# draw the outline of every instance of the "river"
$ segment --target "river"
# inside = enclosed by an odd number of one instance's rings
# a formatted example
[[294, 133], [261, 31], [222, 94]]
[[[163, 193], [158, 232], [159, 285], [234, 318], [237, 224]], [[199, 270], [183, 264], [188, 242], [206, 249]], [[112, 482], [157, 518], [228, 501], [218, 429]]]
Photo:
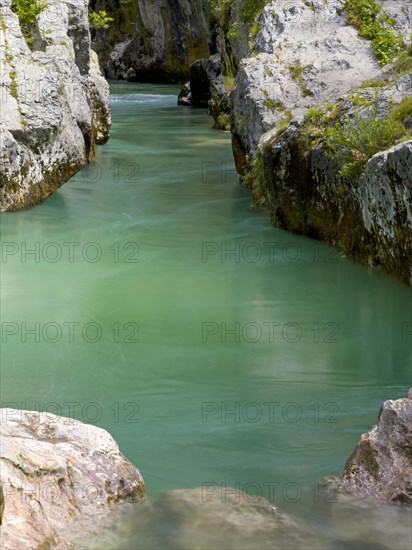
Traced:
[[[411, 383], [411, 290], [375, 269], [369, 269], [343, 256], [327, 245], [271, 227], [266, 212], [252, 207], [250, 192], [240, 187], [235, 174], [229, 134], [214, 130], [204, 110], [176, 107], [176, 86], [130, 85], [112, 84], [113, 125], [111, 141], [97, 149], [96, 163], [84, 169], [41, 206], [22, 212], [1, 215], [2, 260], [2, 406], [52, 411], [103, 427], [115, 437], [123, 453], [142, 470], [149, 497], [155, 498], [165, 490], [209, 484], [234, 486], [269, 499], [285, 511], [315, 521], [328, 506], [307, 497], [322, 476], [339, 474], [357, 439], [375, 423], [382, 400], [404, 396]], [[403, 548], [410, 546], [402, 513], [392, 524]], [[135, 548], [146, 547], [136, 537]]]

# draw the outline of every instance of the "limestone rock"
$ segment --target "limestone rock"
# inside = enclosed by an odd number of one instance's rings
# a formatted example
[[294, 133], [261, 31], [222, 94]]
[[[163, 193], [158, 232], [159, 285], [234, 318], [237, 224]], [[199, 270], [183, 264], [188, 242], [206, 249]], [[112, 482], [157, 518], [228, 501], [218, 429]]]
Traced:
[[375, 497], [379, 499], [394, 502], [412, 503], [412, 401], [410, 389], [408, 397], [396, 400], [388, 400], [384, 402], [379, 413], [377, 425], [368, 432], [362, 435], [345, 466], [342, 479], [341, 490], [346, 492]]
[[103, 143], [108, 139], [110, 128], [110, 113], [108, 85], [101, 75], [96, 57], [90, 49], [90, 40], [87, 11], [87, 3], [83, 0], [73, 3], [57, 0], [48, 2], [38, 16], [33, 29], [30, 47], [22, 33], [18, 18], [11, 10], [11, 0], [0, 0], [2, 23], [0, 27], [0, 44], [2, 59], [1, 91], [2, 95], [0, 133], [2, 148], [0, 162], [0, 210], [16, 210], [39, 204], [93, 158], [96, 143]]
[[0, 464], [1, 484], [4, 496], [1, 531], [2, 548], [11, 549], [22, 549], [37, 548], [55, 545], [59, 548], [71, 548], [64, 533], [79, 520], [102, 516], [109, 513], [115, 502], [126, 500], [140, 500], [144, 495], [144, 483], [140, 472], [121, 453], [113, 438], [103, 429], [85, 424], [70, 418], [59, 417], [53, 414], [5, 409], [0, 409], [1, 419], [1, 451]]
[[355, 28], [346, 25], [338, 0], [325, 3], [308, 2], [291, 4], [288, 0], [277, 0], [267, 4], [263, 11], [260, 21], [261, 29], [256, 38], [256, 55], [242, 60], [239, 67], [233, 99], [233, 130], [248, 156], [253, 155], [262, 134], [271, 129], [284, 118], [286, 112], [299, 117], [308, 108], [337, 100], [350, 90], [367, 79], [379, 78], [383, 71], [376, 61], [369, 41], [359, 37]]

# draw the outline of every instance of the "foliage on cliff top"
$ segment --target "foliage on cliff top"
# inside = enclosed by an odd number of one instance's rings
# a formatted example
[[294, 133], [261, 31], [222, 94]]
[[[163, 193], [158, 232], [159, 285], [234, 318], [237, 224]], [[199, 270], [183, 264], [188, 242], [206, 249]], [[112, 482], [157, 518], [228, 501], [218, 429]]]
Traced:
[[389, 63], [405, 46], [402, 36], [397, 34], [393, 29], [395, 20], [388, 15], [382, 8], [381, 4], [376, 0], [345, 0], [343, 7], [348, 14], [347, 19], [348, 23], [354, 26], [359, 31], [359, 35], [372, 41], [372, 47], [377, 58], [382, 65]]
[[23, 35], [28, 43], [32, 43], [32, 27], [36, 20], [37, 16], [47, 5], [45, 0], [12, 0], [11, 10], [18, 16]]

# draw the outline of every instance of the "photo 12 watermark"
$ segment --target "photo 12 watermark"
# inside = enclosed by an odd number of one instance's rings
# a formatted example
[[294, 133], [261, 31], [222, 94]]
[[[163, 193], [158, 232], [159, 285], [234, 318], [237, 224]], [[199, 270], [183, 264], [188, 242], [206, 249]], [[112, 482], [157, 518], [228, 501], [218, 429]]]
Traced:
[[201, 325], [201, 340], [203, 344], [218, 343], [246, 343], [253, 344], [262, 343], [273, 344], [283, 342], [290, 344], [296, 344], [302, 341], [310, 342], [318, 344], [334, 344], [339, 342], [338, 336], [340, 328], [338, 324], [330, 321], [326, 322], [314, 321], [310, 323], [300, 323], [293, 321], [287, 323], [274, 321], [266, 321], [260, 322], [254, 321], [244, 322], [236, 321], [232, 322], [220, 321], [204, 321]]
[[298, 264], [303, 262], [324, 263], [335, 263], [339, 260], [339, 256], [335, 249], [316, 242], [308, 248], [304, 248], [300, 243], [290, 241], [285, 243], [275, 242], [274, 241], [261, 243], [252, 241], [248, 242], [240, 241], [231, 242], [227, 241], [222, 241], [218, 242], [208, 241], [201, 244], [201, 259], [202, 263], [249, 263], [282, 263]]
[[317, 424], [322, 423], [338, 423], [339, 405], [335, 402], [330, 401], [325, 403], [313, 402], [308, 403], [269, 401], [261, 402], [248, 402], [244, 403], [237, 401], [223, 401], [219, 402], [203, 402], [201, 406], [201, 417], [202, 423], [242, 424], [271, 423], [290, 423], [295, 424], [302, 421], [307, 423], [309, 422]]
[[304, 498], [312, 500], [315, 503], [332, 503], [338, 501], [338, 491], [336, 487], [326, 488], [317, 483], [309, 487], [305, 487], [295, 481], [289, 481], [283, 482], [272, 480], [256, 482], [258, 481], [236, 482], [230, 484], [220, 481], [208, 481], [202, 483], [202, 503], [215, 502], [217, 500], [223, 503], [242, 503], [256, 504], [263, 498], [274, 505], [280, 502], [296, 503], [300, 502]]
[[139, 404], [133, 401], [121, 402], [117, 401], [103, 404], [95, 401], [82, 402], [78, 401], [70, 401], [58, 402], [54, 401], [29, 403], [25, 402], [13, 402], [1, 401], [0, 418], [0, 423], [15, 422], [23, 422], [27, 420], [31, 422], [43, 423], [50, 427], [58, 424], [67, 425], [73, 425], [78, 421], [90, 424], [98, 423], [102, 418], [115, 424], [122, 423], [139, 423], [139, 418], [140, 408]]
[[62, 242], [54, 241], [43, 242], [36, 241], [32, 242], [24, 241], [19, 242], [15, 241], [3, 241], [0, 248], [1, 252], [1, 263], [5, 264], [18, 261], [24, 264], [31, 263], [39, 263], [43, 262], [53, 264], [63, 262], [71, 264], [79, 262], [83, 262], [93, 264], [103, 261], [116, 263], [135, 264], [139, 263], [139, 256], [140, 248], [138, 243], [132, 241], [124, 243], [117, 242], [104, 244], [93, 241], [84, 243], [73, 241]]
[[76, 321], [68, 321], [58, 322], [54, 321], [42, 322], [36, 321], [32, 322], [20, 321], [4, 321], [0, 323], [2, 345], [15, 342], [24, 343], [45, 343], [52, 344], [63, 343], [70, 344], [82, 342], [89, 344], [96, 344], [102, 341], [110, 341], [116, 344], [139, 344], [139, 324], [134, 321], [121, 322], [117, 321], [110, 323], [104, 324], [93, 321], [84, 322]]

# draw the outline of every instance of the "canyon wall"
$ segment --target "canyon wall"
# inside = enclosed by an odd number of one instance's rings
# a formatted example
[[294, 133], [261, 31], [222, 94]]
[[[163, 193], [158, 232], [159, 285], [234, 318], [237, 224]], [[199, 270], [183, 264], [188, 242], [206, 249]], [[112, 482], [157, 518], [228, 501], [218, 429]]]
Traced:
[[21, 24], [18, 17], [11, 9], [11, 0], [0, 0], [1, 111], [0, 128], [1, 154], [0, 163], [0, 210], [17, 210], [33, 206], [42, 202], [87, 163], [93, 160], [96, 144], [103, 143], [108, 139], [110, 130], [109, 86], [100, 72], [97, 56], [91, 49], [88, 16], [88, 4], [83, 0], [47, 2], [33, 22]]

